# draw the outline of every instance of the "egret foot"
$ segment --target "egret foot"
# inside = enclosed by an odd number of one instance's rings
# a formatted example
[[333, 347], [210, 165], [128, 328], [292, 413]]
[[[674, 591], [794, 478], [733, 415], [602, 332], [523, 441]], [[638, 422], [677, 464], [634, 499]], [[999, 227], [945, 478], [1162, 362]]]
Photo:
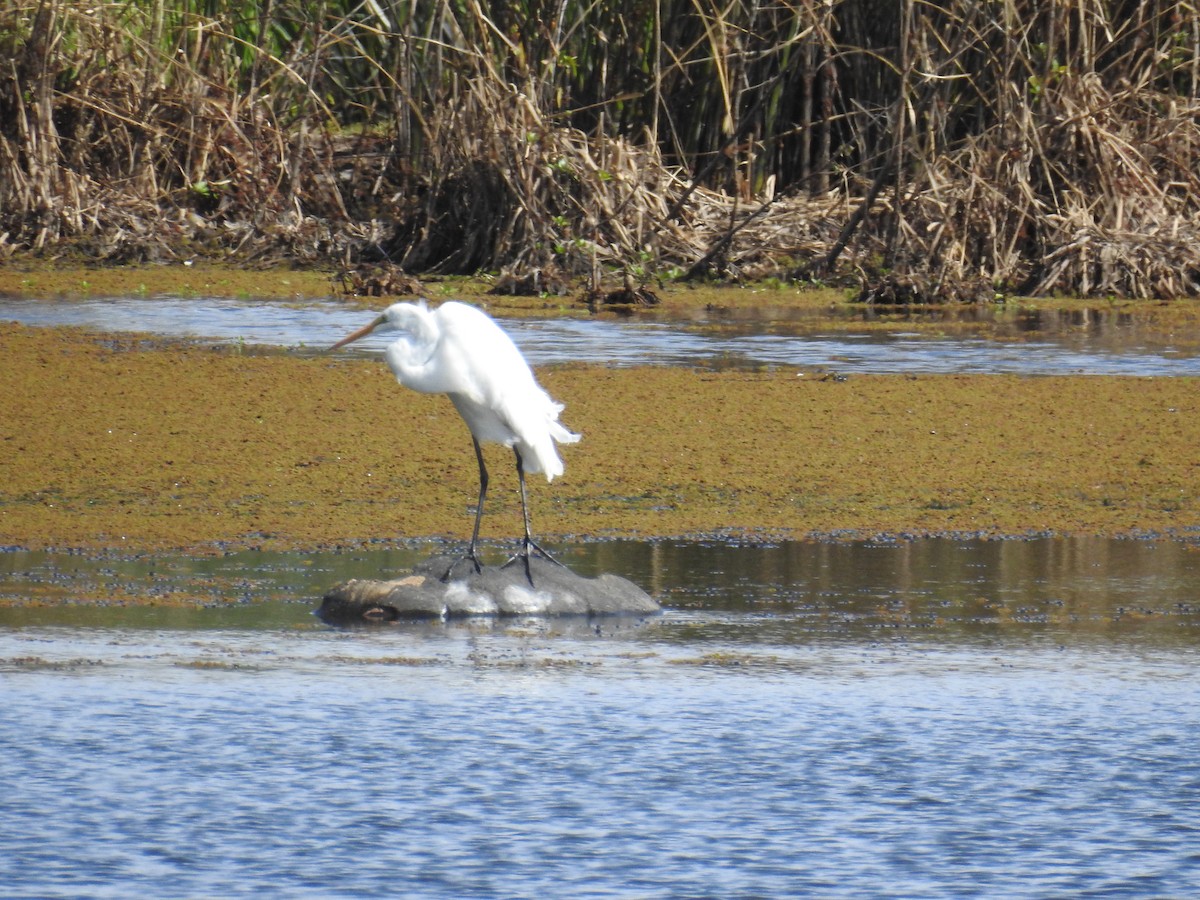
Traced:
[[531, 551], [535, 552], [547, 561], [564, 569], [568, 568], [530, 538], [524, 538], [521, 551], [511, 557], [501, 568], [507, 568], [519, 560], [523, 561], [526, 577], [530, 586], [534, 588], [534, 583], [529, 562]]
[[[440, 579], [441, 582], [446, 583], [450, 582], [454, 573], [462, 567], [466, 562], [470, 564], [475, 574], [481, 574], [483, 568], [472, 546], [463, 555], [454, 560], [446, 570]], [[462, 577], [466, 577], [470, 573], [462, 573]]]

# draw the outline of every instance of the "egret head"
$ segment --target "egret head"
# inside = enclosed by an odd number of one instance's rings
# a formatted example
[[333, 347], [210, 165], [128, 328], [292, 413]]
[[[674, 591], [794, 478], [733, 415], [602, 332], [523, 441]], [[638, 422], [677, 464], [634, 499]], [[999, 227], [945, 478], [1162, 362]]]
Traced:
[[416, 335], [429, 315], [425, 302], [423, 298], [419, 303], [394, 303], [363, 327], [352, 333], [332, 346], [329, 350], [335, 350], [366, 336], [379, 328], [386, 330], [396, 330]]

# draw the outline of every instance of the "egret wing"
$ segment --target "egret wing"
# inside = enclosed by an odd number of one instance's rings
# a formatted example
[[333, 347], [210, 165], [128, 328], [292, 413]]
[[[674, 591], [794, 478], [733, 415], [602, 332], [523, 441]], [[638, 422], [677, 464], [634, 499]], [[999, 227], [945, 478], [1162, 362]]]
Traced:
[[442, 369], [456, 373], [455, 405], [477, 438], [495, 441], [518, 447], [526, 472], [545, 472], [549, 480], [563, 472], [563, 466], [553, 442], [574, 442], [580, 438], [557, 422], [562, 408], [538, 385], [528, 364], [508, 335], [486, 314], [466, 304], [449, 301], [438, 308], [442, 339], [440, 349]]

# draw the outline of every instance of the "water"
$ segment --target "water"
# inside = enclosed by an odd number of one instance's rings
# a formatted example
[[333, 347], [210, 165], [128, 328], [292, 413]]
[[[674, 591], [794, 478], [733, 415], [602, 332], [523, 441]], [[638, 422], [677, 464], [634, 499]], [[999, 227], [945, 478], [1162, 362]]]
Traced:
[[[761, 321], [725, 321], [719, 318], [697, 322], [661, 322], [583, 318], [509, 319], [503, 323], [533, 365], [584, 361], [612, 365], [702, 365], [718, 367], [792, 367], [852, 373], [970, 373], [1161, 375], [1200, 375], [1200, 355], [1144, 339], [1133, 326], [1114, 317], [1091, 317], [1084, 328], [1061, 322], [1018, 322], [1008, 329], [1005, 341], [876, 331], [820, 333], [807, 318], [773, 321], [768, 329]], [[32, 325], [76, 325], [117, 332], [137, 332], [316, 352], [366, 323], [366, 312], [326, 299], [292, 303], [157, 297], [132, 299], [34, 300], [0, 298], [0, 318]], [[346, 353], [380, 354], [389, 337], [380, 332], [347, 348]], [[1030, 337], [1024, 326], [1036, 328], [1037, 338]]]
[[[1021, 541], [755, 545], [607, 542], [553, 548], [581, 572], [621, 571], [654, 591], [669, 608], [661, 617], [636, 621], [467, 623], [339, 630], [318, 625], [310, 614], [317, 594], [341, 577], [400, 571], [432, 550], [429, 545], [323, 554], [239, 554], [203, 559], [0, 553], [2, 596], [32, 605], [0, 609], [0, 779], [5, 786], [0, 872], [5, 897], [249, 896], [328, 897], [733, 897], [1194, 896], [1200, 888], [1200, 704], [1200, 555], [1186, 543], [1059, 539]], [[163, 608], [76, 606], [76, 601], [151, 595]], [[207, 608], [170, 608], [179, 596], [205, 600]]]

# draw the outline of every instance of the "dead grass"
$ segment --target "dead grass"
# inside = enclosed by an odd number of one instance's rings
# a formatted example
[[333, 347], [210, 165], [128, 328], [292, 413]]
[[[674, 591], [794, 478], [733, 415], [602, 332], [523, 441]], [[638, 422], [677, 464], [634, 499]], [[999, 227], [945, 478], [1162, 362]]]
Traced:
[[69, 253], [105, 262], [181, 261], [208, 258], [355, 267], [384, 260], [418, 274], [497, 272], [550, 293], [561, 283], [620, 286], [709, 277], [741, 282], [769, 279], [862, 285], [866, 299], [893, 283], [910, 302], [976, 301], [1021, 294], [1175, 299], [1200, 295], [1200, 181], [1193, 161], [1200, 143], [1200, 13], [1186, 3], [993, 3], [895, 4], [858, 0], [822, 5], [663, 3], [653, 37], [608, 25], [628, 18], [617, 4], [564, 5], [550, 24], [529, 9], [438, 3], [393, 23], [382, 7], [290, 6], [80, 4], [74, 0], [22, 0], [0, 15], [0, 177], [0, 259]]

